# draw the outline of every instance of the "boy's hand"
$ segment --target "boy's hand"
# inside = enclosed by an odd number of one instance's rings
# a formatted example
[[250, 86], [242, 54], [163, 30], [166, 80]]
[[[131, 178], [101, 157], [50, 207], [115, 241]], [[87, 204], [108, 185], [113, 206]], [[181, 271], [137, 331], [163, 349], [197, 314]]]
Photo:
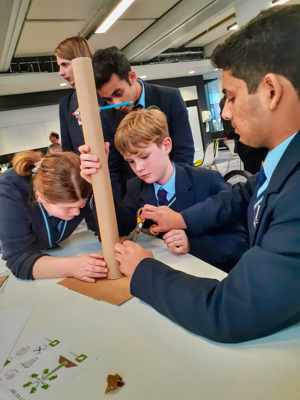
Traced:
[[152, 228], [153, 232], [168, 232], [174, 229], [185, 229], [187, 228], [182, 216], [178, 213], [165, 206], [157, 207], [149, 205], [145, 205], [142, 212], [140, 216], [141, 219], [149, 219], [154, 221], [158, 226]]
[[163, 238], [164, 242], [171, 251], [175, 253], [181, 254], [185, 254], [189, 252], [190, 248], [189, 241], [187, 236], [184, 230], [172, 230], [164, 235]]
[[[98, 156], [90, 154], [89, 153], [90, 149], [88, 145], [83, 145], [78, 148], [81, 154], [80, 157], [81, 161], [81, 165], [80, 167], [81, 171], [80, 176], [81, 174], [82, 178], [91, 183], [91, 175], [97, 173], [99, 168], [101, 168], [101, 164], [97, 161], [99, 161]], [[109, 148], [110, 144], [107, 142], [105, 142], [105, 149], [108, 160]]]
[[116, 252], [115, 257], [120, 263], [120, 271], [127, 276], [131, 278], [136, 268], [141, 261], [146, 258], [155, 258], [150, 250], [146, 250], [136, 243], [129, 241], [125, 241], [123, 245], [118, 243], [114, 246]]

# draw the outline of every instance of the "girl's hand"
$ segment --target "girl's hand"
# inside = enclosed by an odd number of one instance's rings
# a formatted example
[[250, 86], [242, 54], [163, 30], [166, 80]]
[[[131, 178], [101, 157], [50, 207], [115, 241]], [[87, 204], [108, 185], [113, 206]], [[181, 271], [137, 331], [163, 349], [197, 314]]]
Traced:
[[106, 263], [104, 259], [103, 255], [97, 254], [90, 254], [74, 258], [74, 266], [71, 270], [72, 272], [72, 276], [78, 279], [83, 281], [92, 283], [96, 282], [96, 278], [106, 278], [108, 270], [106, 267]]

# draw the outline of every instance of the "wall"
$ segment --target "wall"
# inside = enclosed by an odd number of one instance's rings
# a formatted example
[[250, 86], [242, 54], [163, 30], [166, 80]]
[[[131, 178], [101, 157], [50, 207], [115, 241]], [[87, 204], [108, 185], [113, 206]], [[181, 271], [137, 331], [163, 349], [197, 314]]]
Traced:
[[58, 104], [54, 105], [28, 108], [16, 110], [4, 111], [0, 112], [0, 155], [18, 152], [24, 150], [46, 147], [50, 145], [49, 136], [50, 131], [54, 131], [60, 134], [59, 118], [58, 109]]

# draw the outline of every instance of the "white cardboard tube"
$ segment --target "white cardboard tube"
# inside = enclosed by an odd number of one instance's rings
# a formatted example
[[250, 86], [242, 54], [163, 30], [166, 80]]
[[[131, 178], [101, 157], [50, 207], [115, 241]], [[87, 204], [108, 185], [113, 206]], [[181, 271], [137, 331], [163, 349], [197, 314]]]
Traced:
[[108, 279], [116, 279], [121, 277], [122, 275], [119, 269], [119, 264], [115, 257], [114, 245], [119, 241], [118, 229], [110, 179], [108, 165], [105, 150], [103, 134], [96, 92], [91, 58], [77, 58], [72, 60], [72, 64], [76, 88], [77, 97], [80, 110], [85, 144], [89, 146], [91, 154], [98, 155], [101, 167], [96, 174], [92, 175], [92, 184], [102, 245], [103, 254], [109, 270], [108, 275]]

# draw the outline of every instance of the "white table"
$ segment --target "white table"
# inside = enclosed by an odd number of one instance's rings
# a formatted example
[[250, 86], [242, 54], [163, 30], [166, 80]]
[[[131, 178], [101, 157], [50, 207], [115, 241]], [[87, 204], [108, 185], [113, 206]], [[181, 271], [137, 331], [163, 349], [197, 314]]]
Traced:
[[[0, 297], [0, 308], [5, 308], [35, 303], [36, 305], [19, 339], [21, 341], [27, 336], [41, 329], [97, 358], [98, 361], [53, 395], [50, 399], [61, 400], [71, 399], [90, 400], [108, 398], [104, 395], [107, 375], [117, 373], [123, 377], [126, 385], [112, 394], [121, 400], [166, 400], [170, 399], [189, 400], [195, 399], [250, 400], [300, 400], [300, 324], [271, 336], [243, 344], [233, 345], [218, 344], [190, 333], [175, 324], [138, 299], [134, 298], [118, 307], [86, 297], [55, 284], [59, 279], [39, 280], [32, 282], [22, 282], [11, 275], [4, 292]], [[168, 252], [165, 248], [161, 240], [145, 236], [138, 239], [144, 247], [152, 250], [157, 258], [173, 267], [198, 276], [222, 279], [226, 274], [189, 255], [177, 256]], [[90, 232], [83, 232], [72, 236], [61, 244], [62, 248], [49, 252], [55, 256], [72, 256], [101, 251], [99, 244]]]

